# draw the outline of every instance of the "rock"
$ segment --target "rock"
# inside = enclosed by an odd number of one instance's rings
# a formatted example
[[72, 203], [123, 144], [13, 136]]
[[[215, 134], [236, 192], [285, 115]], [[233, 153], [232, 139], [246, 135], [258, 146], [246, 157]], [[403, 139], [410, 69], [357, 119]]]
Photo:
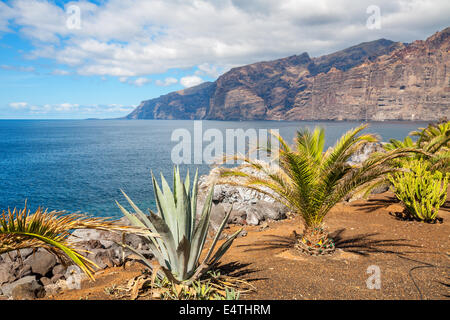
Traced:
[[52, 272], [53, 276], [62, 275], [64, 275], [66, 271], [67, 268], [63, 265], [61, 264], [59, 264], [53, 267]]
[[20, 254], [22, 259], [25, 259], [33, 253], [33, 249], [30, 248], [20, 249]]
[[242, 225], [247, 224], [246, 220], [247, 214], [245, 211], [246, 210], [232, 210], [232, 211], [230, 214], [229, 221], [227, 222], [234, 224]]
[[264, 201], [260, 201], [256, 203], [255, 202], [254, 207], [258, 212], [262, 213], [262, 217], [264, 221], [268, 219], [273, 220], [278, 220], [285, 219], [287, 214], [288, 210], [284, 205], [274, 202], [273, 203]]
[[[68, 270], [55, 255], [43, 249], [38, 249], [33, 253], [33, 249], [20, 249], [20, 258], [16, 251], [0, 255], [0, 293], [5, 292], [9, 298], [12, 294], [12, 289], [23, 281], [28, 281], [36, 280], [37, 275], [39, 280], [38, 286], [42, 283], [45, 292], [55, 293], [63, 286], [67, 287], [67, 277], [76, 284], [78, 280], [84, 278], [83, 274], [72, 273], [67, 274]], [[114, 242], [122, 242], [120, 233], [105, 231], [87, 229], [83, 230], [77, 230], [68, 238], [80, 249], [87, 250], [93, 252], [87, 257], [96, 263], [102, 269], [120, 265], [122, 262], [123, 249]], [[27, 284], [17, 289], [16, 295], [21, 299], [30, 299], [39, 296], [41, 291], [39, 287], [32, 283], [29, 285]], [[152, 258], [152, 254], [148, 252], [148, 246], [145, 239], [141, 237], [133, 235], [127, 235], [125, 241], [129, 244], [138, 247], [147, 258]], [[118, 222], [124, 225], [131, 225], [125, 217]], [[70, 288], [75, 288], [73, 284]]]
[[1, 264], [0, 267], [0, 285], [4, 284], [5, 283], [9, 283], [15, 280], [15, 276], [11, 274], [11, 268], [6, 264]]
[[85, 242], [91, 240], [99, 240], [101, 237], [101, 233], [99, 230], [91, 229], [78, 229], [73, 232], [69, 238], [70, 241], [75, 242]]
[[24, 262], [26, 264], [30, 264], [32, 272], [43, 276], [47, 275], [57, 263], [56, 257], [51, 253], [50, 253], [45, 250], [38, 250], [36, 253], [28, 257]]
[[89, 259], [90, 259], [97, 264], [100, 269], [104, 269], [108, 267], [112, 267], [115, 265], [114, 260], [115, 251], [110, 249], [106, 250], [98, 249], [93, 249], [89, 255]]
[[63, 290], [67, 289], [72, 290], [76, 290], [81, 289], [81, 285], [83, 280], [88, 278], [88, 277], [79, 267], [75, 265], [72, 265], [67, 268], [65, 275], [65, 280], [61, 279], [56, 282], [56, 284], [60, 286]]
[[223, 190], [223, 186], [218, 185], [214, 190], [213, 196], [212, 200], [215, 202], [222, 202], [225, 197], [225, 191]]
[[84, 243], [84, 244], [91, 249], [102, 249], [104, 248], [100, 240], [92, 239], [89, 240]]
[[51, 283], [53, 284], [49, 284], [45, 286], [44, 285], [45, 295], [48, 296], [54, 296], [61, 292], [61, 286], [55, 283]]
[[30, 265], [29, 264], [25, 264], [25, 261], [23, 265], [22, 263], [15, 273], [16, 275], [16, 279], [18, 279], [26, 276], [31, 275], [32, 271], [32, 269]]
[[247, 214], [246, 219], [247, 224], [252, 225], [258, 225], [261, 220], [263, 220], [263, 216], [261, 212], [259, 211], [254, 207], [249, 207], [246, 211]]
[[389, 191], [390, 187], [391, 186], [387, 183], [383, 184], [379, 186], [378, 186], [371, 191], [371, 194], [378, 194], [383, 193]]
[[2, 259], [4, 263], [11, 264], [15, 262], [17, 257], [17, 252], [15, 251], [12, 251], [2, 254]]
[[45, 296], [45, 291], [43, 286], [37, 283], [39, 282], [36, 281], [31, 281], [33, 282], [28, 282], [19, 284], [13, 288], [12, 293], [12, 298], [15, 300], [32, 300], [36, 298], [41, 298]]
[[114, 246], [116, 244], [112, 241], [108, 240], [100, 240], [100, 242], [105, 249], [108, 249]]
[[[114, 241], [118, 242], [122, 241], [120, 233], [100, 230], [90, 229], [78, 229], [73, 232], [69, 238], [70, 241], [77, 243], [83, 243], [81, 244], [87, 246], [90, 244], [86, 244], [86, 241], [94, 240], [98, 240], [102, 246], [106, 247], [102, 242], [105, 240], [114, 242]], [[118, 222], [124, 225], [129, 225], [129, 222], [128, 222], [122, 218]], [[99, 245], [96, 243], [92, 243], [92, 245]]]
[[353, 155], [349, 160], [348, 163], [352, 165], [358, 164], [363, 162], [368, 159], [371, 154], [375, 152], [385, 152], [384, 147], [383, 149], [383, 145], [384, 144], [376, 142], [378, 143], [368, 143], [366, 144], [356, 152]]
[[27, 276], [23, 278], [22, 278], [11, 283], [5, 284], [4, 285], [0, 287], [3, 295], [11, 298], [13, 290], [16, 286], [23, 284], [36, 282], [37, 284], [36, 277], [37, 276]]
[[141, 249], [144, 244], [146, 244], [146, 239], [143, 238], [143, 237], [133, 234], [126, 234], [125, 239], [125, 244], [129, 245], [134, 248], [139, 249]]
[[52, 283], [55, 283], [60, 280], [64, 278], [65, 275], [63, 274], [55, 274], [57, 275], [53, 275], [51, 279], [50, 279]]
[[211, 209], [210, 222], [210, 227], [213, 231], [217, 231], [220, 226], [222, 223], [226, 215], [226, 213], [223, 205], [219, 204], [215, 205], [216, 204], [213, 204]]
[[[286, 218], [287, 208], [283, 205], [277, 203], [268, 195], [243, 187], [236, 186], [231, 184], [217, 184], [217, 178], [219, 171], [215, 167], [208, 175], [199, 177], [199, 191], [197, 211], [199, 216], [207, 194], [211, 186], [215, 184], [214, 195], [214, 202], [211, 214], [211, 223], [214, 230], [219, 226], [228, 210], [232, 209], [228, 223], [257, 225], [266, 219], [277, 220]], [[264, 174], [249, 168], [242, 168], [245, 172], [262, 176]], [[230, 183], [236, 183], [238, 178], [231, 178]], [[265, 192], [272, 193], [269, 189], [264, 189]]]
[[51, 284], [52, 284], [52, 283], [51, 279], [50, 279], [46, 277], [42, 277], [39, 279], [43, 286], [45, 286]]
[[[76, 231], [71, 235], [70, 240], [74, 241], [78, 246], [84, 249], [96, 253], [89, 256], [90, 259], [94, 259], [101, 269], [112, 266], [122, 264], [122, 247], [115, 242], [120, 243], [122, 242], [122, 235], [121, 233], [96, 230], [88, 230], [90, 229], [82, 230], [81, 229]], [[125, 243], [139, 250], [147, 250], [148, 248], [146, 238], [132, 234], [125, 234]], [[124, 217], [119, 220], [120, 225], [130, 225], [130, 222]], [[101, 253], [100, 251], [104, 251], [106, 253]]]
[[248, 233], [247, 230], [245, 230], [245, 229], [241, 231], [237, 237], [238, 237], [238, 238], [247, 236]]

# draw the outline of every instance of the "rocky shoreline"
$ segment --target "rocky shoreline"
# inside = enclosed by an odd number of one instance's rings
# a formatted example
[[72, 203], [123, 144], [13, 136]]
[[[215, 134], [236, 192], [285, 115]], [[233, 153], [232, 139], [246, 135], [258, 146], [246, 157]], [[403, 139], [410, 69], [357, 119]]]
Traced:
[[[14, 251], [0, 255], [0, 297], [17, 300], [41, 298], [57, 294], [63, 290], [79, 289], [81, 281], [88, 278], [76, 265], [66, 266], [53, 254], [41, 248], [34, 251], [30, 249], [22, 249], [18, 252]], [[121, 266], [130, 261], [140, 259], [135, 254], [121, 247], [122, 237], [121, 233], [88, 229], [74, 231], [69, 240], [76, 244], [77, 249], [89, 251], [87, 257], [98, 266], [97, 271], [111, 267]], [[152, 257], [143, 238], [132, 234], [125, 234], [125, 243], [139, 249], [148, 259]], [[121, 218], [118, 223], [129, 225], [127, 218]]]

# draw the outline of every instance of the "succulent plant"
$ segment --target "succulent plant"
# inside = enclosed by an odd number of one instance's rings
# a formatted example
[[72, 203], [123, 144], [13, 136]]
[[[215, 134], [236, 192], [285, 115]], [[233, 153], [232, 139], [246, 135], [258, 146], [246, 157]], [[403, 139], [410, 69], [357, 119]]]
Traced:
[[448, 181], [450, 174], [448, 173], [444, 174], [437, 170], [433, 172], [429, 170], [431, 165], [425, 160], [410, 160], [404, 162], [404, 171], [395, 173], [388, 176], [393, 186], [393, 190], [397, 198], [404, 203], [409, 215], [418, 220], [428, 222], [432, 222], [436, 219], [440, 206], [444, 204], [447, 196], [447, 191]]
[[[197, 208], [198, 178], [198, 170], [195, 176], [191, 190], [189, 172], [183, 184], [180, 174], [179, 168], [175, 166], [173, 177], [173, 193], [163, 175], [161, 174], [162, 190], [152, 173], [152, 179], [157, 207], [157, 214], [150, 210], [148, 215], [141, 211], [126, 194], [122, 191], [125, 197], [136, 213], [130, 213], [116, 201], [120, 209], [133, 225], [147, 228], [153, 233], [159, 234], [158, 238], [152, 235], [146, 236], [151, 251], [158, 261], [163, 271], [170, 280], [176, 283], [190, 284], [215, 265], [218, 261], [229, 248], [242, 229], [238, 230], [223, 243], [213, 255], [213, 251], [228, 220], [231, 210], [225, 216], [205, 257], [200, 261], [200, 256], [205, 244], [209, 227], [213, 192], [214, 186], [210, 190], [204, 204], [200, 219], [196, 222]], [[140, 256], [145, 264], [153, 269], [153, 265], [136, 249], [124, 244], [128, 248]]]

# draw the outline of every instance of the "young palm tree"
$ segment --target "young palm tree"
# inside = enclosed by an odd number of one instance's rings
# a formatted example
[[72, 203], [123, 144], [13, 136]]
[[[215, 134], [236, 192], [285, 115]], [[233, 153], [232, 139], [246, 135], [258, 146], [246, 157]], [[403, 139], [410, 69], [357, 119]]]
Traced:
[[[281, 136], [276, 136], [280, 143], [278, 155], [278, 166], [251, 159], [245, 156], [232, 156], [233, 160], [243, 160], [243, 165], [238, 168], [221, 168], [221, 183], [226, 183], [243, 186], [268, 195], [284, 204], [295, 213], [300, 215], [304, 219], [305, 229], [302, 236], [297, 238], [296, 248], [311, 254], [324, 254], [335, 250], [333, 241], [324, 229], [322, 223], [323, 219], [333, 206], [352, 192], [356, 191], [387, 174], [398, 170], [388, 165], [391, 160], [408, 154], [411, 150], [407, 148], [397, 149], [389, 152], [373, 154], [370, 158], [360, 164], [352, 166], [347, 162], [352, 155], [367, 143], [378, 142], [377, 138], [371, 134], [359, 135], [367, 125], [363, 125], [344, 134], [333, 147], [324, 152], [325, 136], [324, 129], [316, 128], [312, 133], [309, 129], [298, 131], [294, 146], [289, 146]], [[247, 167], [252, 168], [256, 173], [248, 173]]]
[[81, 254], [83, 251], [75, 248], [74, 244], [68, 239], [72, 231], [79, 229], [94, 229], [110, 231], [117, 231], [138, 233], [144, 235], [150, 234], [147, 230], [140, 228], [121, 225], [113, 221], [108, 221], [103, 218], [93, 218], [80, 214], [67, 214], [55, 211], [49, 212], [43, 210], [39, 208], [31, 216], [25, 204], [25, 208], [20, 210], [12, 210], [4, 211], [0, 216], [0, 254], [27, 248], [43, 248], [59, 257], [62, 262], [66, 263], [70, 261], [77, 265], [92, 279], [94, 268], [98, 268], [96, 264]]
[[[411, 132], [403, 141], [391, 139], [389, 143], [384, 146], [385, 149], [390, 151], [400, 148], [414, 148], [420, 151], [420, 153], [416, 153], [407, 158], [397, 161], [397, 166], [402, 166], [404, 162], [414, 159], [428, 161], [431, 165], [428, 169], [432, 171], [439, 170], [444, 173], [449, 172], [450, 168], [450, 122], [446, 122], [435, 124], [431, 124], [426, 128], [420, 128], [416, 131]], [[413, 141], [410, 136], [417, 137], [417, 141]]]
[[430, 153], [446, 152], [450, 151], [450, 121], [439, 123], [433, 124], [429, 124], [427, 128], [419, 128], [419, 130], [411, 132], [410, 135], [418, 137], [416, 144], [420, 148], [421, 148]]

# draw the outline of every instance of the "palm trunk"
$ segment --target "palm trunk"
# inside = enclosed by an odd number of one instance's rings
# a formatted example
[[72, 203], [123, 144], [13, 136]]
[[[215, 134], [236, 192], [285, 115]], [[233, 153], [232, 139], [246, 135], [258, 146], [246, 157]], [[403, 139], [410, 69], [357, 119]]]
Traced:
[[311, 255], [321, 255], [333, 253], [335, 250], [335, 245], [333, 239], [329, 237], [328, 232], [321, 226], [306, 226], [303, 234], [296, 237], [295, 248], [299, 250], [304, 253]]

